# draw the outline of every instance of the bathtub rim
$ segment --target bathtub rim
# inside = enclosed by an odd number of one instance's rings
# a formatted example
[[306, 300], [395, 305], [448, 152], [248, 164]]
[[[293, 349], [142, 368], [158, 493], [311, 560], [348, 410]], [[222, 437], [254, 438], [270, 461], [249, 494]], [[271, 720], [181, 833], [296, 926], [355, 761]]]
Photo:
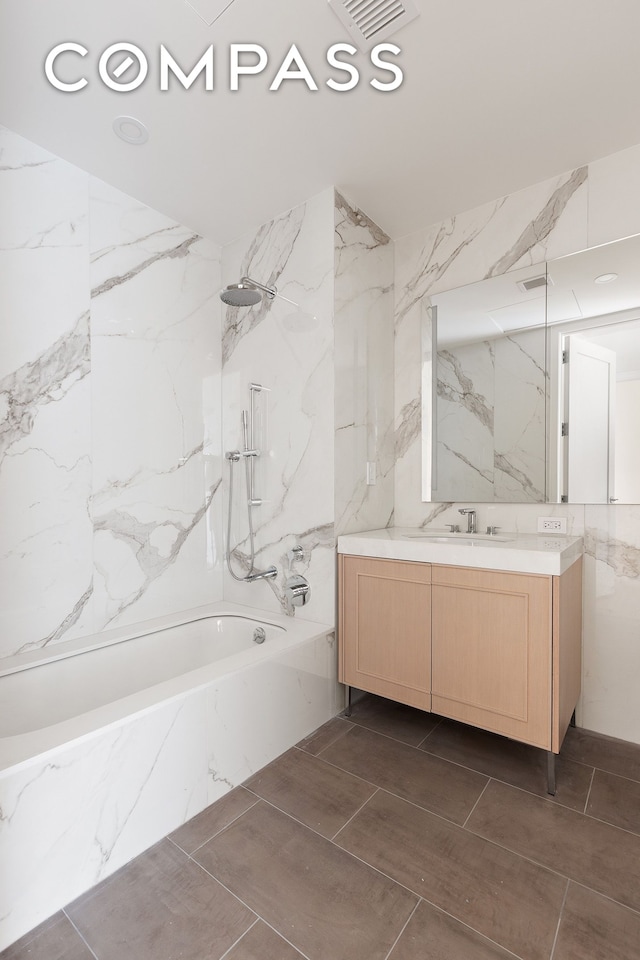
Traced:
[[218, 616], [227, 616], [252, 620], [257, 623], [275, 626], [286, 631], [292, 623], [302, 622], [281, 614], [271, 613], [236, 603], [221, 601], [214, 601], [211, 603], [110, 629], [22, 652], [0, 659], [0, 677], [87, 652], [104, 647], [113, 645], [163, 630], [204, 619], [211, 619]]
[[[61, 653], [29, 663], [31, 667], [121, 642], [171, 627], [176, 627], [202, 619], [226, 616], [248, 619], [261, 624], [285, 628], [267, 645], [259, 645], [178, 675], [73, 717], [37, 730], [0, 738], [0, 779], [43, 759], [61, 749], [76, 745], [109, 729], [116, 728], [157, 708], [205, 688], [218, 678], [247, 669], [264, 661], [282, 655], [300, 645], [333, 634], [336, 626], [309, 620], [300, 620], [231, 602], [219, 601], [202, 606], [107, 632], [111, 637], [103, 642], [86, 643], [92, 637], [83, 637], [84, 646], [71, 652]], [[0, 676], [16, 672], [19, 668], [1, 671]], [[80, 644], [79, 640], [70, 642], [64, 646]]]

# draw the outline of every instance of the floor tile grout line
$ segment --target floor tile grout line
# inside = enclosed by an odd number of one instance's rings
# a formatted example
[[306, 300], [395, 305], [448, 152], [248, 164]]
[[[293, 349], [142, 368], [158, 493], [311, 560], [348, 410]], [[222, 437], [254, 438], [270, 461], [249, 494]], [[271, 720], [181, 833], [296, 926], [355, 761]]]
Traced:
[[[542, 799], [548, 798], [523, 787], [520, 787], [507, 780], [502, 779], [492, 774], [488, 774], [464, 763], [440, 755], [422, 748], [422, 746], [429, 737], [429, 733], [418, 746], [410, 744], [403, 740], [399, 740], [390, 735], [363, 725], [364, 724], [354, 724], [351, 725], [356, 728], [362, 728], [386, 738], [402, 744], [413, 749], [418, 751], [422, 755], [426, 755], [471, 773], [491, 779], [496, 781], [523, 791], [535, 797]], [[323, 757], [322, 753], [334, 744], [329, 744], [318, 754], [314, 755], [317, 759], [321, 759], [343, 771], [353, 776], [358, 776], [342, 767]], [[551, 802], [564, 809], [574, 810], [574, 812], [581, 812], [574, 809], [552, 798]], [[441, 723], [448, 718], [442, 718], [437, 726]], [[369, 783], [372, 781], [364, 780], [364, 782]]]
[[[375, 728], [361, 723], [350, 721], [352, 727], [364, 729], [418, 750], [436, 758], [453, 764], [462, 768], [485, 776], [489, 776], [493, 779], [514, 786], [510, 781], [504, 780], [491, 774], [486, 774], [468, 765], [425, 749], [424, 745], [435, 731], [441, 725], [450, 718], [440, 716], [438, 722], [433, 728], [417, 745], [413, 744]], [[627, 781], [640, 784], [640, 780], [632, 777], [626, 777], [609, 769], [568, 756], [564, 756], [560, 755], [560, 759], [580, 766], [592, 768], [596, 770]], [[557, 800], [554, 800], [559, 806], [566, 807], [566, 805]], [[526, 790], [536, 797], [542, 795]], [[323, 750], [327, 749], [334, 744], [328, 744]], [[576, 809], [571, 806], [566, 809]], [[499, 734], [493, 734], [496, 736], [503, 736]], [[523, 744], [527, 747], [532, 745]], [[486, 731], [488, 734], [492, 731]]]
[[[447, 825], [464, 831], [479, 839], [524, 861], [540, 868], [562, 879], [577, 883], [596, 894], [603, 896], [610, 900], [636, 912], [634, 908], [623, 903], [582, 882], [559, 871], [559, 870], [531, 857], [523, 854], [506, 845], [501, 843], [494, 839], [479, 833], [454, 821], [448, 819], [440, 814], [422, 807], [413, 801], [409, 800], [381, 787], [379, 791], [386, 793], [392, 796], [441, 821]], [[382, 873], [379, 869], [365, 861], [363, 862]], [[397, 879], [393, 881], [403, 886]], [[340, 849], [348, 849], [341, 846]], [[383, 873], [384, 877], [388, 875]], [[390, 876], [389, 879], [395, 879]], [[404, 889], [411, 889], [406, 887]], [[416, 891], [409, 891], [414, 893]]]
[[583, 810], [583, 815], [588, 816], [587, 809], [588, 811], [588, 805], [592, 789], [596, 771], [596, 769], [594, 766], [592, 773]]
[[390, 957], [414, 915], [423, 901], [422, 897], [419, 897], [418, 901], [415, 905], [390, 948], [384, 959], [385, 960], [389, 960]]
[[[448, 826], [463, 830], [479, 839], [524, 861], [540, 868], [564, 880], [574, 880], [565, 874], [538, 861], [524, 855], [492, 839], [465, 828], [460, 824], [425, 808], [414, 802], [398, 795], [394, 794], [382, 787], [378, 787], [375, 793], [361, 806], [365, 806], [377, 793], [382, 792], [410, 805], [423, 812], [438, 819]], [[320, 833], [312, 827], [290, 814], [286, 812], [270, 801], [258, 796], [261, 801], [289, 818], [322, 839], [333, 845], [338, 849], [346, 853], [372, 870], [416, 896], [421, 897], [421, 895], [376, 866], [335, 841], [340, 831], [331, 839]], [[600, 893], [594, 888], [593, 892]]]
[[[600, 767], [596, 764], [584, 764], [585, 766], [594, 766], [594, 771], [606, 774], [610, 776], [619, 778], [628, 782], [640, 785], [640, 780], [633, 777], [629, 777], [619, 773]], [[578, 761], [571, 761], [574, 762], [580, 762]]]
[[463, 829], [466, 829], [468, 824], [469, 820], [480, 802], [484, 794], [488, 788], [493, 778], [488, 778], [473, 806], [466, 818], [463, 824], [461, 825]]
[[[412, 890], [401, 882], [387, 874], [374, 865], [363, 859], [355, 854], [350, 850], [342, 846], [314, 829], [291, 815], [286, 813], [269, 801], [260, 797], [258, 799], [287, 817], [323, 840], [368, 868], [414, 896], [420, 898], [421, 895]], [[217, 877], [200, 864], [197, 860], [193, 861], [201, 868], [223, 886], [252, 912], [257, 913], [243, 901], [235, 894]], [[377, 793], [382, 788], [378, 788], [375, 793]], [[281, 935], [279, 930], [273, 929]], [[371, 798], [365, 802], [368, 803]], [[450, 823], [449, 820], [444, 822]], [[258, 913], [261, 919], [263, 919]]]
[[[353, 729], [365, 730], [406, 746], [414, 750], [421, 750], [420, 744], [424, 743], [432, 731], [420, 740], [418, 744], [410, 743], [390, 733], [386, 733], [376, 728], [352, 721], [350, 724]], [[442, 717], [436, 726], [439, 726], [443, 719]], [[331, 743], [322, 749], [328, 749]]]
[[585, 882], [567, 874], [539, 860], [534, 859], [532, 856], [527, 856], [514, 849], [467, 827], [467, 832], [511, 854], [520, 858], [524, 861], [539, 867], [560, 878], [579, 885], [589, 891], [639, 915], [640, 915], [640, 906], [635, 908], [593, 886], [590, 886]]
[[190, 860], [224, 889], [238, 902], [244, 906], [251, 913], [257, 918], [244, 933], [243, 936], [253, 927], [258, 920], [262, 921], [266, 925], [275, 933], [295, 950], [299, 953], [303, 960], [310, 960], [307, 954], [305, 954], [294, 944], [284, 934], [253, 908], [237, 894], [232, 891], [222, 880], [210, 871], [202, 864], [189, 856]]
[[[333, 839], [346, 824], [341, 827], [333, 837], [328, 836], [284, 809], [280, 807], [273, 801], [256, 794], [255, 794], [257, 801], [261, 801], [275, 810], [329, 843], [333, 843]], [[356, 813], [359, 813], [362, 809], [379, 790], [380, 788], [374, 786], [374, 793], [361, 805]], [[349, 820], [353, 819], [354, 814]]]
[[[330, 746], [343, 736], [345, 736], [352, 725], [342, 714], [337, 714], [328, 721], [330, 724], [331, 720], [340, 720], [340, 725], [345, 728], [336, 734], [336, 736], [327, 744], [322, 749]], [[298, 742], [293, 746], [313, 756], [318, 755], [306, 749], [302, 744], [306, 743], [311, 740], [317, 731], [322, 729], [323, 724], [320, 728], [309, 735], [309, 736]]]
[[[420, 750], [420, 754], [426, 754], [442, 760], [468, 772], [487, 778], [487, 782], [484, 786], [482, 792], [475, 805], [479, 802], [480, 798], [487, 788], [491, 779], [495, 782], [517, 790], [539, 800], [547, 801], [559, 809], [568, 811], [579, 816], [586, 816], [590, 821], [599, 822], [623, 831], [632, 836], [640, 836], [640, 832], [636, 832], [620, 826], [610, 821], [599, 818], [580, 810], [562, 803], [550, 796], [535, 793], [528, 789], [498, 777], [487, 774], [473, 768], [422, 750]], [[456, 825], [461, 826], [458, 822], [443, 816], [428, 808], [423, 806], [388, 788], [362, 777], [326, 758], [318, 754], [307, 754], [317, 760], [321, 760], [325, 764], [334, 768], [350, 776], [363, 783], [376, 789], [380, 789], [400, 799], [413, 804], [417, 807]], [[240, 786], [252, 793], [243, 783]], [[394, 741], [402, 743], [407, 746], [412, 746], [403, 741]], [[470, 813], [465, 820], [464, 827], [470, 815]], [[293, 749], [299, 749], [296, 744]], [[306, 754], [307, 751], [302, 750], [300, 751]], [[276, 809], [281, 809], [275, 804]], [[259, 795], [253, 794], [262, 799]], [[378, 733], [378, 731], [372, 731], [371, 732]], [[382, 736], [388, 736], [383, 734], [379, 734]], [[353, 726], [359, 726], [354, 723]], [[386, 739], [395, 739], [390, 737]]]
[[[313, 755], [314, 759], [322, 761], [326, 765], [351, 777], [362, 783], [377, 789], [380, 789], [379, 785], [372, 782], [344, 768], [333, 762], [318, 755]], [[246, 787], [245, 787], [245, 789], [251, 789]]]
[[238, 937], [224, 953], [218, 960], [224, 960], [230, 953], [259, 922], [261, 918], [256, 914], [255, 919], [251, 925]]
[[[220, 834], [234, 823], [257, 803], [259, 798], [257, 796], [253, 803], [218, 830], [210, 836], [193, 850], [192, 853], [194, 853], [201, 849], [201, 847], [205, 845]], [[170, 835], [165, 838], [168, 839], [179, 849], [188, 856], [192, 855], [182, 847], [180, 845], [177, 841], [172, 839]], [[232, 789], [238, 789], [241, 787], [253, 796], [256, 795], [241, 784]], [[222, 799], [230, 794], [226, 794], [218, 799]], [[213, 801], [209, 806], [211, 806], [218, 801]], [[177, 828], [175, 832], [182, 828]], [[209, 809], [206, 806], [204, 810]]]
[[607, 894], [601, 892], [574, 878], [569, 878], [570, 883], [580, 887], [583, 889], [595, 894], [610, 903], [629, 911], [640, 919], [640, 907], [636, 908], [622, 902]]
[[592, 815], [575, 808], [564, 805], [555, 800], [553, 796], [543, 796], [539, 794], [535, 794], [525, 788], [519, 786], [505, 781], [501, 781], [496, 778], [491, 778], [496, 782], [518, 791], [536, 799], [548, 803], [555, 809], [580, 817], [584, 817], [586, 820], [604, 825], [636, 838], [640, 838], [640, 833], [621, 826], [610, 821]]
[[[338, 718], [346, 720], [352, 727], [363, 728], [414, 748], [415, 749], [423, 750], [423, 745], [435, 731], [437, 728], [447, 721], [454, 723], [462, 723], [462, 721], [457, 721], [450, 718], [435, 714], [427, 711], [423, 711], [429, 716], [433, 717], [438, 716], [438, 721], [432, 729], [417, 745], [398, 738], [389, 733], [385, 733], [373, 727], [368, 726], [363, 723], [359, 723], [349, 718], [344, 717], [342, 713], [336, 715]], [[560, 754], [560, 759], [583, 766], [594, 768], [601, 772], [640, 784], [640, 779], [623, 775], [605, 767], [601, 767], [596, 763], [589, 762], [566, 755]], [[465, 767], [465, 765], [433, 753], [429, 751], [424, 751], [430, 753], [430, 755], [445, 759], [449, 762]], [[495, 734], [491, 731], [486, 730], [487, 733], [497, 737], [505, 737], [501, 734]], [[594, 733], [583, 728], [579, 728], [587, 734]], [[525, 747], [534, 745], [522, 743]], [[328, 748], [329, 744], [323, 750]], [[475, 768], [466, 768], [472, 770]], [[476, 729], [482, 730], [481, 727]], [[469, 727], [470, 725], [463, 725]], [[507, 737], [506, 739], [512, 739]]]
[[96, 959], [94, 960], [99, 960], [98, 956], [93, 949], [90, 944], [75, 923], [71, 917], [67, 912], [66, 907], [61, 911], [67, 919], [92, 955]]
[[418, 744], [418, 749], [423, 749], [423, 746], [432, 734], [441, 726], [443, 722], [446, 718], [440, 716], [438, 722], [434, 726], [425, 736]]
[[282, 932], [278, 930], [268, 921], [263, 916], [259, 916], [260, 920], [279, 937], [295, 950], [303, 960], [311, 960], [308, 954], [305, 953], [282, 933]]
[[434, 902], [429, 900], [423, 896], [421, 900], [439, 912], [453, 920], [457, 923], [481, 937], [487, 942], [497, 947], [503, 952], [507, 954], [515, 960], [524, 960], [521, 954], [517, 954], [513, 951], [499, 942], [499, 941], [491, 937], [474, 927], [468, 922], [462, 919]]
[[372, 799], [376, 796], [380, 789], [379, 787], [376, 787], [374, 791], [336, 832], [330, 839], [333, 844], [337, 837], [354, 819]]
[[558, 938], [566, 902], [571, 881], [568, 878], [565, 890], [557, 922], [556, 929], [549, 958], [549, 960], [553, 960]]

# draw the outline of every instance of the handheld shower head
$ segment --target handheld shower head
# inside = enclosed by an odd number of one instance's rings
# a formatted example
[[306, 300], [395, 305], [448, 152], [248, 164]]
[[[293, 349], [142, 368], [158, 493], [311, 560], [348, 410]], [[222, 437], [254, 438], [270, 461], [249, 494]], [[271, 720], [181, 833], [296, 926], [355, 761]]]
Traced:
[[268, 287], [248, 277], [242, 277], [239, 282], [228, 286], [220, 293], [220, 298], [225, 304], [236, 307], [245, 306], [253, 306], [261, 301], [263, 294], [266, 294], [269, 299], [273, 299], [277, 294], [276, 288], [272, 287]]

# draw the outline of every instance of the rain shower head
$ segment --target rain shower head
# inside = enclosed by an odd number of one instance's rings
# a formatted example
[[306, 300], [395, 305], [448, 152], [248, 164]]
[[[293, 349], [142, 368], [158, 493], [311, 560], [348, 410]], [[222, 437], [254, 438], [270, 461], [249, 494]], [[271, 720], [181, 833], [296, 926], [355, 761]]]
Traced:
[[220, 298], [225, 304], [236, 307], [256, 305], [261, 300], [264, 293], [270, 300], [276, 296], [277, 292], [276, 287], [268, 287], [248, 277], [242, 277], [239, 282], [228, 286], [220, 293]]

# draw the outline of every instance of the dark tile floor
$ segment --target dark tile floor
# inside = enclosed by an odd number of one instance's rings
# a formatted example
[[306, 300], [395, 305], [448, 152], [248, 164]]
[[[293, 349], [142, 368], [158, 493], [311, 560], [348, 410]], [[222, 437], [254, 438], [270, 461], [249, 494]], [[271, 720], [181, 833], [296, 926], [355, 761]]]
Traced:
[[301, 960], [640, 960], [640, 747], [574, 729], [569, 731], [557, 765], [558, 789], [555, 799], [546, 794], [546, 756], [540, 751], [369, 695], [355, 704], [351, 719], [336, 718], [3, 953], [3, 960]]

